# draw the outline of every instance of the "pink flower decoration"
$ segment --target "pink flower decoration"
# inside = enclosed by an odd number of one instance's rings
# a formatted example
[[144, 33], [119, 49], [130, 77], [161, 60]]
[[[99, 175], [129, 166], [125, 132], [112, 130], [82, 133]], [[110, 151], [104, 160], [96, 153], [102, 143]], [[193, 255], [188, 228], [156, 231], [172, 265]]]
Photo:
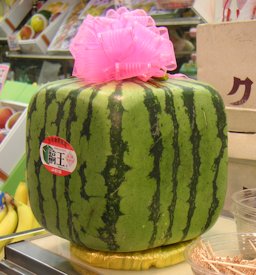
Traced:
[[102, 83], [114, 80], [120, 80], [135, 77], [137, 77], [145, 82], [153, 76], [158, 77], [164, 76], [168, 70], [174, 70], [177, 66], [172, 42], [170, 41], [167, 28], [163, 27], [157, 27], [152, 17], [148, 16], [144, 10], [138, 10], [130, 11], [123, 7], [116, 10], [112, 9], [108, 11], [105, 17], [95, 17], [88, 15], [81, 25], [76, 35], [73, 39], [70, 46], [70, 50], [75, 60], [74, 64], [73, 75], [83, 80], [87, 83]]

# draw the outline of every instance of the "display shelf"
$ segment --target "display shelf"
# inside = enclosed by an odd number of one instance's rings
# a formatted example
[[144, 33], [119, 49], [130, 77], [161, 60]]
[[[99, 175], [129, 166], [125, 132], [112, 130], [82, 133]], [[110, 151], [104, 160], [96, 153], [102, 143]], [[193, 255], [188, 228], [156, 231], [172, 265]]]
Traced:
[[58, 55], [40, 54], [28, 54], [16, 52], [6, 52], [6, 57], [9, 58], [18, 59], [16, 58], [23, 59], [36, 59], [47, 60], [45, 59], [52, 60], [73, 60], [73, 57], [70, 55], [69, 54], [65, 55]]
[[157, 18], [157, 16], [151, 16], [155, 19], [157, 27], [158, 26], [184, 26], [197, 25], [203, 23], [203, 21], [198, 17], [179, 18], [175, 18], [171, 19], [167, 17], [165, 18]]
[[[45, 59], [52, 60], [73, 60], [73, 56], [69, 53], [67, 51], [67, 54], [57, 54], [59, 53], [53, 54], [28, 54], [16, 52], [11, 52], [7, 51], [5, 54], [7, 58], [14, 59], [36, 59], [47, 60]], [[194, 52], [192, 51], [180, 51], [176, 52], [176, 57], [187, 55], [189, 55]]]
[[[41, 55], [33, 54], [16, 53], [10, 52], [6, 52], [6, 57], [12, 59], [28, 59], [53, 60], [60, 60], [62, 61], [67, 60], [71, 60], [72, 62], [73, 58], [72, 55], [68, 54], [69, 55], [57, 55], [59, 54], [54, 55], [40, 54]], [[194, 52], [192, 51], [182, 51], [176, 53], [176, 57], [187, 55], [190, 55]]]

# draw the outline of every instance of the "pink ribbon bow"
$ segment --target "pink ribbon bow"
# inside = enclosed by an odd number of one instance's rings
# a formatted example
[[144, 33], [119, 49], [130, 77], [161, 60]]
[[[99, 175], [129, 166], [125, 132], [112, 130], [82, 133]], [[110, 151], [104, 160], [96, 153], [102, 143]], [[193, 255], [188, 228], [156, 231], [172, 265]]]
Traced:
[[124, 6], [116, 10], [112, 9], [108, 11], [105, 17], [95, 17], [88, 15], [81, 25], [76, 35], [73, 39], [70, 46], [70, 50], [75, 60], [74, 64], [73, 75], [83, 80], [87, 83], [102, 83], [114, 80], [120, 80], [134, 77], [138, 77], [145, 82], [152, 77], [161, 77], [165, 75], [168, 70], [174, 70], [177, 66], [172, 42], [170, 41], [167, 28], [163, 27], [156, 27], [155, 23], [152, 17], [148, 16], [144, 10], [139, 10], [129, 11]]

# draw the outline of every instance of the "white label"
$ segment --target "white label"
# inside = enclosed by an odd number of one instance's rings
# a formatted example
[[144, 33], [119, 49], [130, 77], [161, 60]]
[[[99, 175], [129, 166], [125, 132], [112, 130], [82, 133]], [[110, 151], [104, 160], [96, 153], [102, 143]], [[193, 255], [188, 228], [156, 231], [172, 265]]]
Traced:
[[49, 136], [41, 143], [40, 150], [40, 154], [41, 160], [47, 170], [51, 173], [55, 175], [62, 176], [66, 176], [70, 174], [75, 170], [77, 163], [77, 158], [76, 153], [71, 145], [66, 140], [61, 138], [57, 136]]

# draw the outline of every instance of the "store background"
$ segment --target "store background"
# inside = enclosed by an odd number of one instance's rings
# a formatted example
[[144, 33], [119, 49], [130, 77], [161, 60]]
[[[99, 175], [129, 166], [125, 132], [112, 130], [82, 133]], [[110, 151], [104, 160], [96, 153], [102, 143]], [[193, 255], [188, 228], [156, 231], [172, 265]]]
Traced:
[[[105, 13], [108, 8], [115, 7], [115, 3], [121, 1], [89, 1], [85, 4], [86, 1], [80, 1], [72, 0], [68, 2], [74, 7], [66, 15], [62, 17], [58, 25], [58, 32], [53, 36], [50, 44], [47, 48], [40, 51], [33, 49], [24, 47], [24, 40], [19, 44], [20, 50], [14, 51], [8, 47], [8, 40], [11, 34], [6, 34], [6, 37], [0, 37], [1, 41], [1, 56], [0, 62], [5, 62], [10, 63], [11, 67], [8, 79], [28, 83], [36, 83], [40, 84], [50, 80], [61, 79], [70, 76], [72, 72], [73, 63], [73, 59], [69, 52], [68, 47], [71, 39], [87, 13], [92, 13], [100, 15]], [[174, 45], [178, 66], [176, 72], [181, 71], [195, 77], [196, 73], [195, 61], [196, 45], [196, 26], [204, 21], [190, 8], [168, 10], [158, 9], [156, 1], [125, 1], [128, 2], [134, 2], [133, 6], [136, 8], [142, 8], [149, 12], [155, 19], [158, 26], [162, 25], [168, 27], [170, 36]], [[17, 34], [33, 15], [38, 12], [37, 7], [43, 8], [42, 5], [48, 3], [43, 1], [38, 1], [37, 5], [32, 3], [32, 8], [19, 25], [13, 34]], [[45, 31], [49, 28], [52, 29], [51, 24], [49, 24]], [[51, 73], [46, 74], [50, 69]], [[92, 4], [94, 9], [92, 12]], [[51, 2], [58, 2], [49, 0]]]
[[[207, 0], [203, 1], [195, 1], [193, 7], [177, 8], [165, 11], [156, 9], [156, 1], [134, 1], [137, 8], [145, 8], [155, 19], [158, 26], [168, 26], [170, 36], [173, 41], [178, 65], [177, 69], [170, 73], [182, 72], [193, 78], [208, 82], [214, 86], [217, 86], [224, 99], [227, 109], [229, 125], [234, 125], [229, 130], [229, 182], [226, 202], [223, 213], [231, 217], [231, 195], [238, 190], [255, 187], [256, 167], [255, 157], [256, 147], [255, 126], [255, 101], [252, 96], [248, 101], [236, 106], [232, 103], [235, 98], [227, 95], [230, 91], [223, 84], [223, 71], [227, 72], [226, 79], [236, 77], [243, 80], [249, 77], [253, 83], [252, 88], [253, 91], [256, 80], [253, 74], [256, 62], [254, 51], [256, 44], [256, 21], [250, 19], [255, 19], [255, 8], [250, 12], [241, 12], [237, 19], [238, 3], [245, 5], [247, 1], [222, 1]], [[0, 169], [5, 171], [8, 178], [3, 180], [0, 184], [5, 187], [6, 191], [14, 192], [19, 182], [25, 179], [25, 164], [24, 153], [25, 123], [26, 107], [31, 97], [37, 91], [37, 86], [50, 81], [69, 77], [72, 73], [73, 59], [68, 50], [68, 46], [77, 29], [88, 11], [92, 12], [92, 4], [95, 4], [93, 12], [100, 15], [107, 9], [116, 4], [116, 1], [75, 1], [67, 1], [72, 5], [76, 4], [80, 7], [71, 26], [69, 22], [70, 16], [74, 16], [71, 11], [66, 13], [58, 23], [50, 42], [47, 48], [28, 47], [26, 42], [21, 44], [15, 38], [24, 25], [45, 5], [57, 1], [50, 0], [46, 1], [31, 1], [31, 8], [18, 25], [13, 32], [4, 34], [0, 37], [0, 63], [8, 64], [10, 68], [6, 83], [0, 95], [1, 105], [13, 101], [15, 111], [24, 110], [24, 114], [0, 146]], [[225, 40], [218, 40], [219, 35], [222, 35], [227, 23], [232, 30], [233, 36], [226, 35], [227, 45], [223, 47], [223, 52], [234, 62], [228, 66], [221, 66], [225, 56], [221, 60], [216, 58], [216, 68], [212, 69], [215, 60], [207, 61], [209, 50], [209, 33], [215, 44], [219, 42], [223, 44]], [[247, 36], [240, 38], [242, 45], [235, 49], [241, 28], [249, 29], [249, 25], [251, 29], [250, 33], [241, 32]], [[246, 56], [241, 58], [246, 61], [246, 71], [242, 71], [237, 58], [241, 52]], [[238, 90], [237, 99], [242, 98], [242, 91]], [[70, 35], [63, 36], [64, 31], [68, 29]], [[7, 159], [12, 161], [7, 168], [3, 168], [8, 163]], [[123, 1], [127, 5], [131, 5], [130, 1]], [[236, 73], [229, 68], [236, 68]], [[227, 3], [223, 9], [222, 3]], [[18, 8], [14, 17], [19, 13]], [[209, 23], [203, 27], [202, 23]], [[218, 30], [214, 27], [218, 23]], [[232, 88], [232, 81], [228, 87]], [[5, 21], [1, 19], [0, 25]], [[212, 42], [213, 52], [215, 46]], [[170, 1], [158, 1], [162, 2], [172, 2]], [[10, 156], [17, 156], [11, 159]], [[250, 41], [246, 45], [245, 41]], [[11, 187], [10, 182], [14, 182]]]

